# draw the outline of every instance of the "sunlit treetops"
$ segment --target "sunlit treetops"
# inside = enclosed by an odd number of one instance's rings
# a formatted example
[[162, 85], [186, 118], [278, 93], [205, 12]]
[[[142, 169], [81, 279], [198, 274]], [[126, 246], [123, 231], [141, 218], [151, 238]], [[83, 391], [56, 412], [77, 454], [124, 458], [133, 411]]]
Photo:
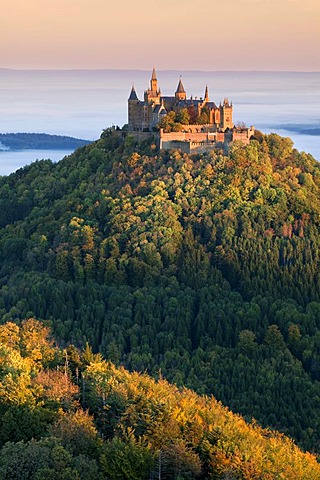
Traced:
[[4, 480], [53, 477], [57, 475], [64, 479], [89, 479], [91, 475], [98, 479], [147, 480], [156, 474], [162, 478], [183, 479], [239, 478], [246, 479], [319, 479], [320, 468], [314, 456], [300, 451], [290, 439], [273, 431], [261, 428], [255, 423], [249, 425], [239, 416], [234, 414], [211, 397], [199, 396], [187, 389], [179, 389], [162, 378], [155, 380], [145, 374], [131, 373], [94, 354], [88, 345], [81, 353], [71, 345], [63, 350], [54, 345], [47, 327], [31, 318], [18, 325], [10, 322], [0, 326], [0, 407], [1, 411], [0, 430], [0, 477]]

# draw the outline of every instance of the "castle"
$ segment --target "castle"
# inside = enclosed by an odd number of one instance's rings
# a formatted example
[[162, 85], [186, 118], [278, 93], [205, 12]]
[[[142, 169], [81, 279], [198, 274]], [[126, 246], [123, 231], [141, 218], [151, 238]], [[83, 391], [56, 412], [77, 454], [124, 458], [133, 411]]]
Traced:
[[[163, 96], [159, 87], [155, 68], [153, 68], [149, 89], [144, 92], [144, 100], [139, 100], [133, 85], [128, 100], [128, 123], [127, 130], [136, 137], [141, 138], [154, 133], [159, 129], [158, 137], [159, 143], [159, 148], [179, 148], [187, 153], [205, 151], [215, 148], [221, 148], [226, 149], [231, 142], [239, 140], [247, 144], [254, 133], [254, 128], [238, 128], [233, 125], [233, 105], [226, 99], [218, 106], [209, 99], [208, 86], [205, 87], [204, 97], [199, 99], [193, 98], [188, 99], [180, 77], [176, 91], [174, 96]], [[184, 112], [188, 119], [179, 125], [178, 131], [165, 131], [161, 126], [165, 117], [172, 112], [176, 114]]]

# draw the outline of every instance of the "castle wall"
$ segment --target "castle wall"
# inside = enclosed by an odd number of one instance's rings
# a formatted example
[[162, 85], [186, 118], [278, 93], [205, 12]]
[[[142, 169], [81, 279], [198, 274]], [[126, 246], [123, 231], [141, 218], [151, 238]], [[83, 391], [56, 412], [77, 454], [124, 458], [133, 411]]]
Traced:
[[216, 141], [219, 142], [224, 142], [226, 139], [226, 134], [223, 132], [217, 132], [216, 135]]
[[159, 149], [178, 149], [187, 154], [204, 153], [212, 150], [213, 149], [221, 149], [227, 154], [232, 141], [240, 141], [245, 145], [249, 144], [251, 138], [254, 134], [254, 127], [238, 130], [234, 129], [226, 132], [175, 132], [165, 133], [162, 128], [157, 136], [150, 132], [136, 131], [127, 131], [120, 130], [115, 132], [124, 139], [128, 135], [130, 135], [140, 142], [149, 138], [155, 135], [155, 142]]
[[177, 149], [185, 153], [189, 154], [204, 153], [212, 151], [212, 149], [221, 149], [225, 150], [225, 144], [222, 142], [193, 141], [169, 140], [163, 140], [161, 148], [170, 150], [173, 149]]
[[[183, 132], [175, 132], [165, 133], [161, 128], [160, 133], [160, 138], [162, 142], [181, 141], [195, 141], [193, 142], [206, 141], [208, 138], [208, 133], [202, 132], [197, 133]], [[215, 134], [210, 134], [213, 135]]]
[[[225, 142], [225, 132], [195, 132], [197, 131], [189, 132], [185, 131], [177, 132], [173, 132], [165, 133], [162, 128], [160, 131], [160, 139], [164, 142], [179, 141], [202, 142]], [[196, 126], [199, 127], [199, 125]]]
[[255, 131], [253, 126], [252, 126], [249, 128], [238, 130], [234, 130], [232, 133], [232, 141], [240, 141], [246, 145], [250, 143], [250, 138], [254, 135], [254, 131]]
[[171, 132], [167, 133], [160, 129], [159, 144], [160, 149], [170, 149], [177, 148], [186, 153], [198, 153], [210, 151], [214, 148], [220, 148], [227, 152], [229, 145], [234, 141], [240, 141], [245, 145], [250, 144], [250, 139], [254, 134], [254, 127], [239, 130], [233, 129], [226, 132], [188, 132], [184, 131], [180, 132]]
[[223, 144], [225, 141], [225, 134], [218, 132], [173, 132], [165, 133], [162, 128], [160, 131], [160, 149], [164, 148], [167, 149], [178, 148], [187, 153], [194, 152], [198, 150], [204, 151], [208, 151], [213, 148], [217, 148], [218, 144]]
[[192, 133], [196, 133], [207, 132], [207, 131], [211, 132], [216, 130], [216, 126], [214, 126], [211, 124], [191, 124], [187, 125], [183, 125], [183, 132]]

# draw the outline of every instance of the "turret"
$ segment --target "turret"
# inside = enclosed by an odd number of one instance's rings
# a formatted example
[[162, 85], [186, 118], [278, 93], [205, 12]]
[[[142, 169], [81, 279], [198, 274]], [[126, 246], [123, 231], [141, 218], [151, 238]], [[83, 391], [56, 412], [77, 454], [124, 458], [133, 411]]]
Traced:
[[139, 101], [139, 100], [136, 93], [134, 86], [134, 85], [133, 83], [132, 87], [128, 100], [129, 101]]
[[138, 126], [139, 122], [139, 118], [141, 109], [140, 106], [140, 102], [137, 95], [133, 84], [132, 87], [128, 100], [128, 124], [130, 128], [134, 129]]
[[232, 115], [233, 117], [233, 107], [232, 105], [227, 98], [225, 98], [222, 105], [220, 103], [219, 111], [220, 109], [220, 127], [224, 130], [228, 128], [231, 129], [234, 127], [233, 120]]
[[183, 86], [181, 78], [181, 75], [179, 81], [175, 95], [176, 99], [181, 100], [186, 100], [186, 93]]
[[155, 68], [153, 68], [151, 80], [150, 82], [151, 92], [157, 92], [158, 94], [158, 83], [156, 75], [156, 72]]

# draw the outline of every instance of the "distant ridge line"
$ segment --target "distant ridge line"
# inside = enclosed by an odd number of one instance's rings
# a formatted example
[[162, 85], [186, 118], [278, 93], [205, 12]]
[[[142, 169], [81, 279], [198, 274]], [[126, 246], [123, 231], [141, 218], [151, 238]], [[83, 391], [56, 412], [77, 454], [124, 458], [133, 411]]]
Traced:
[[[157, 71], [165, 73], [219, 73], [226, 74], [224, 73], [257, 74], [320, 74], [320, 71], [309, 71], [287, 70], [227, 70], [183, 69], [164, 69], [158, 68]], [[115, 72], [135, 72], [148, 73], [150, 69], [143, 69], [111, 68], [89, 69], [52, 69], [34, 69], [12, 68], [0, 67], [0, 72], [8, 72], [41, 73], [46, 72], [50, 73], [59, 72], [70, 73], [74, 72], [74, 73]]]

